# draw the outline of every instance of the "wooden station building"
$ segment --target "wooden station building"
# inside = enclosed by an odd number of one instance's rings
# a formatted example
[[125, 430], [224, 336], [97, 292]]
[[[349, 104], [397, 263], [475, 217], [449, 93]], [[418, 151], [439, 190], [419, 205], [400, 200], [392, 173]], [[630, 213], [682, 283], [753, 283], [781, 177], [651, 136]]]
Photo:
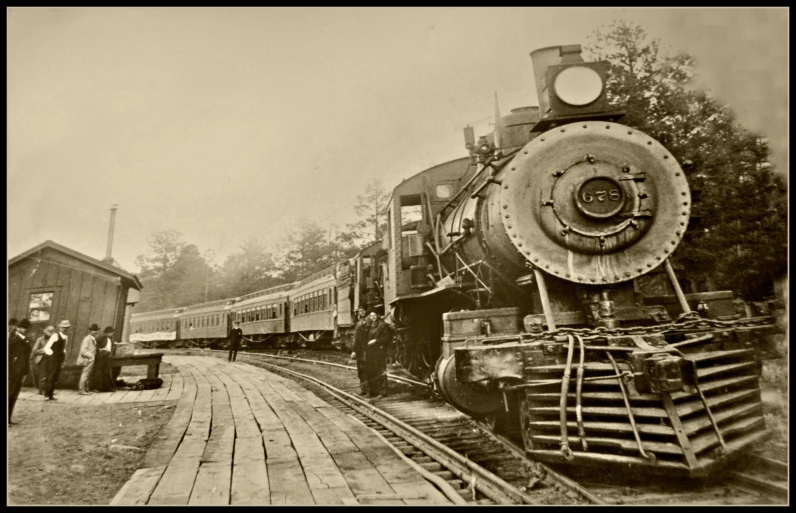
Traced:
[[67, 387], [73, 373], [82, 340], [88, 333], [89, 326], [95, 322], [102, 329], [107, 326], [113, 326], [115, 330], [114, 342], [126, 341], [129, 336], [129, 325], [132, 306], [139, 301], [142, 286], [137, 276], [112, 265], [107, 261], [98, 260], [49, 240], [9, 260], [8, 275], [8, 317], [21, 320], [27, 317], [31, 323], [30, 332], [37, 338], [48, 325], [57, 326], [61, 320], [69, 320], [72, 326], [67, 333], [69, 338], [61, 381]]

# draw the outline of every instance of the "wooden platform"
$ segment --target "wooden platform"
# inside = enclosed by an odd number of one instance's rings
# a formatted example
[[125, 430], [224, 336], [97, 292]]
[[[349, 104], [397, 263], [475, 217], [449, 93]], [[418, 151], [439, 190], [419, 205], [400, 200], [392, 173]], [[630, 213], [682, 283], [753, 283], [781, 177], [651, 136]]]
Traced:
[[[122, 402], [157, 401], [175, 401], [180, 399], [183, 389], [183, 376], [179, 373], [164, 374], [159, 377], [163, 380], [162, 386], [157, 389], [140, 391], [127, 389], [120, 389], [115, 392], [95, 393], [88, 395], [80, 395], [77, 390], [65, 389], [56, 389], [54, 395], [59, 402], [72, 403], [82, 405], [92, 405]], [[38, 395], [35, 388], [25, 386], [20, 393], [19, 400], [28, 401], [45, 401], [44, 396]]]
[[228, 363], [217, 358], [197, 356], [167, 356], [163, 359], [180, 370], [180, 395], [174, 414], [145, 456], [141, 466], [113, 499], [112, 505], [402, 505], [450, 505], [449, 500], [418, 473], [369, 428], [354, 418], [341, 412], [294, 382], [244, 363]]

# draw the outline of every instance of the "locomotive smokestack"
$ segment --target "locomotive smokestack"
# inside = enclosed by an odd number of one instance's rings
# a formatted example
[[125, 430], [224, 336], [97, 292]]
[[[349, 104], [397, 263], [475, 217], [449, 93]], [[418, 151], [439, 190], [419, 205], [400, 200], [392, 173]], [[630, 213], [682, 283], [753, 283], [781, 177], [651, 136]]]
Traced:
[[115, 204], [111, 206], [111, 213], [107, 244], [106, 255], [103, 262], [113, 265], [112, 250], [113, 243], [115, 224], [116, 214], [119, 204]]

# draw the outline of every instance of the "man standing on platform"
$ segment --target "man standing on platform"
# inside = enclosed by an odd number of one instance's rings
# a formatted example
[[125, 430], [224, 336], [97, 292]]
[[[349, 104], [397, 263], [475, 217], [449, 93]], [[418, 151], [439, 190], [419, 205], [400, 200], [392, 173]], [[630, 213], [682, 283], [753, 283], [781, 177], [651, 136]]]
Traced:
[[375, 310], [369, 313], [370, 324], [369, 324], [366, 362], [369, 391], [371, 397], [381, 397], [387, 395], [386, 357], [390, 339], [390, 329], [379, 317]]
[[29, 361], [31, 349], [30, 343], [26, 336], [26, 332], [30, 327], [30, 323], [28, 319], [24, 319], [18, 323], [14, 332], [10, 334], [8, 352], [9, 407], [8, 414], [8, 425], [12, 424], [12, 416], [14, 407], [22, 386], [23, 381], [29, 370]]
[[54, 389], [58, 382], [65, 357], [65, 347], [68, 342], [68, 338], [65, 331], [72, 326], [69, 320], [62, 320], [59, 324], [59, 331], [50, 337], [44, 349], [44, 356], [43, 361], [45, 381], [44, 388], [46, 396], [48, 400], [55, 400], [54, 395]]
[[115, 392], [116, 389], [112, 375], [111, 361], [113, 346], [112, 337], [115, 331], [114, 327], [108, 326], [103, 330], [103, 334], [96, 338], [97, 352], [93, 371], [89, 381], [90, 385], [90, 389], [101, 392]]
[[243, 336], [242, 330], [239, 326], [240, 322], [236, 320], [234, 323], [234, 328], [230, 330], [229, 339], [230, 343], [229, 358], [228, 362], [233, 362], [236, 360], [236, 356], [240, 346], [241, 340]]
[[89, 379], [96, 359], [97, 347], [96, 338], [100, 329], [97, 324], [92, 324], [89, 328], [89, 334], [83, 339], [77, 361], [77, 365], [82, 365], [83, 367], [79, 383], [79, 395], [87, 395], [91, 394], [88, 385]]
[[33, 376], [34, 382], [40, 395], [44, 395], [44, 384], [45, 380], [43, 364], [42, 363], [44, 355], [44, 348], [48, 340], [55, 332], [55, 328], [52, 326], [47, 326], [44, 330], [42, 335], [36, 341], [33, 347], [31, 354], [30, 369]]
[[368, 383], [366, 357], [366, 350], [368, 338], [370, 322], [364, 308], [360, 307], [358, 310], [358, 316], [359, 320], [355, 328], [354, 333], [353, 356], [356, 360], [357, 370], [362, 394], [367, 396], [369, 388]]

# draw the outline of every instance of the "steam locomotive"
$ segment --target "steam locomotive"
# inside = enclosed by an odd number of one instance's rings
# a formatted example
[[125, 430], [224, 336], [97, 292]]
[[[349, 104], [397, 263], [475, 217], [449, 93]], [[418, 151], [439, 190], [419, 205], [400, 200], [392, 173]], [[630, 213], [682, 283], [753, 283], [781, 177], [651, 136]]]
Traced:
[[464, 128], [468, 156], [424, 170], [400, 183], [389, 197], [385, 237], [352, 259], [299, 283], [207, 305], [134, 316], [133, 339], [223, 340], [233, 319], [243, 322], [244, 334], [259, 343], [275, 340], [314, 343], [330, 340], [346, 348], [354, 323], [352, 312], [357, 306], [380, 307], [395, 332], [396, 358], [407, 369], [426, 378], [456, 409], [487, 421], [493, 429], [518, 433], [530, 457], [552, 463], [590, 465], [690, 477], [708, 477], [767, 435], [759, 389], [760, 363], [754, 345], [776, 328], [772, 318], [736, 314], [731, 291], [683, 293], [671, 256], [684, 236], [691, 214], [691, 193], [684, 171], [666, 147], [638, 130], [618, 123], [624, 114], [609, 104], [606, 89], [609, 68], [607, 62], [583, 62], [580, 44], [539, 49], [531, 53], [539, 106], [519, 108], [496, 120], [494, 132], [475, 139], [473, 128]]
[[404, 181], [393, 191], [388, 210], [384, 294], [401, 342], [431, 371], [436, 389], [461, 412], [486, 419], [494, 429], [519, 430], [527, 453], [535, 459], [555, 463], [605, 466], [692, 477], [707, 476], [767, 435], [758, 385], [760, 367], [753, 345], [773, 328], [771, 318], [745, 318], [735, 312], [731, 291], [684, 294], [670, 257], [684, 236], [691, 214], [691, 194], [683, 169], [663, 145], [642, 132], [618, 123], [623, 113], [610, 105], [606, 91], [608, 63], [582, 61], [580, 45], [546, 47], [531, 53], [539, 106], [516, 109], [495, 124], [494, 132], [476, 141], [471, 127], [464, 130], [469, 156], [428, 169]]

